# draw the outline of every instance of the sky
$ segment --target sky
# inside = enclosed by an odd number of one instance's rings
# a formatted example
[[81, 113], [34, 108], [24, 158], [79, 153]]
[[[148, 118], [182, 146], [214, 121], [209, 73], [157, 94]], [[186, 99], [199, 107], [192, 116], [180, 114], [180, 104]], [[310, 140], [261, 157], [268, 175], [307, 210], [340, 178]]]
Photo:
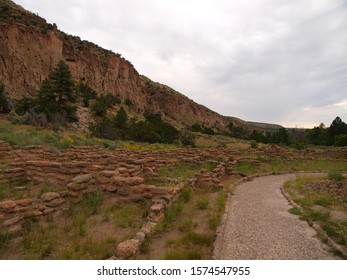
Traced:
[[168, 85], [197, 102], [223, 115], [238, 117], [245, 120], [280, 124], [286, 127], [310, 127], [317, 126], [322, 122], [328, 127], [337, 115], [347, 123], [347, 0], [164, 0], [61, 0], [57, 1], [43, 0], [15, 0], [14, 2], [39, 15], [51, 23], [56, 23], [59, 29], [67, 33], [95, 43], [102, 47], [121, 54], [134, 65], [138, 72], [157, 82]]

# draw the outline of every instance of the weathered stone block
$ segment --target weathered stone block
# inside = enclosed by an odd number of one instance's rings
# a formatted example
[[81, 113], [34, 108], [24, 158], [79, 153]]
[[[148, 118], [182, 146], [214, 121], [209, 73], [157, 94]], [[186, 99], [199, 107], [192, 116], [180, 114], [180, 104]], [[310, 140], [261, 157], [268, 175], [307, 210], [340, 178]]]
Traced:
[[127, 180], [128, 185], [132, 186], [139, 185], [143, 183], [144, 183], [144, 178], [140, 177], [129, 177]]
[[67, 188], [72, 191], [80, 191], [85, 189], [88, 187], [84, 184], [81, 184], [71, 183], [67, 185]]
[[127, 240], [122, 242], [117, 246], [117, 250], [116, 253], [117, 257], [124, 259], [126, 259], [138, 253], [139, 253], [139, 248], [140, 244], [139, 240], [135, 239], [130, 239], [132, 240]]
[[128, 189], [124, 188], [120, 188], [122, 189], [118, 189], [117, 194], [121, 196], [129, 196], [130, 193]]
[[15, 201], [11, 200], [7, 200], [7, 201], [0, 202], [0, 209], [4, 211], [9, 213], [12, 212], [12, 211], [15, 207], [17, 205]]
[[59, 206], [63, 204], [64, 202], [65, 204], [65, 199], [61, 198], [60, 198], [53, 200], [47, 203], [46, 202], [46, 206], [54, 208]]
[[116, 191], [117, 193], [118, 187], [117, 186], [111, 185], [105, 185], [107, 186], [103, 186], [103, 189], [107, 190], [107, 191], [115, 193]]
[[85, 175], [80, 175], [75, 177], [72, 179], [73, 183], [79, 184], [84, 183], [89, 183], [93, 177], [92, 176], [91, 174], [83, 174]]
[[49, 202], [56, 199], [60, 198], [60, 194], [55, 192], [46, 192], [48, 193], [44, 193], [41, 197], [41, 199], [45, 202]]

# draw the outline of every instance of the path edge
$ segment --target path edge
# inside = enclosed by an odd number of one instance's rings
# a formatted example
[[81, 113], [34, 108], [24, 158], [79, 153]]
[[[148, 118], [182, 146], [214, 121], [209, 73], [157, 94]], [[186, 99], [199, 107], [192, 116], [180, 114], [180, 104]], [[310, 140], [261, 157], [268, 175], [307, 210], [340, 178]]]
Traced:
[[[317, 174], [327, 174], [327, 172], [317, 171], [300, 171], [295, 173], [291, 172], [273, 172], [256, 174], [242, 178], [236, 182], [231, 184], [228, 188], [228, 195], [224, 212], [219, 226], [216, 231], [216, 237], [213, 245], [212, 260], [221, 260], [220, 256], [222, 251], [226, 225], [229, 208], [230, 201], [233, 195], [230, 190], [235, 188], [239, 185], [246, 181], [250, 181], [255, 178], [261, 177], [281, 175], [293, 175], [300, 176], [298, 175]], [[311, 227], [317, 232], [317, 236], [325, 243], [329, 246], [344, 258], [347, 259], [347, 253], [343, 250], [341, 246], [331, 239], [317, 223], [311, 223], [306, 220], [310, 227]], [[289, 195], [285, 191], [282, 185], [280, 188], [282, 194], [291, 205], [300, 209], [303, 209], [299, 205], [295, 203]]]

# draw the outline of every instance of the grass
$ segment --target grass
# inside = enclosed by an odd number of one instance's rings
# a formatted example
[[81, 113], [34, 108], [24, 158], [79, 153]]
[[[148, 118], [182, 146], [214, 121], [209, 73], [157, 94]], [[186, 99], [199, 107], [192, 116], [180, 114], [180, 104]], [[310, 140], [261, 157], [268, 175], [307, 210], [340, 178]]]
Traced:
[[166, 210], [164, 219], [161, 221], [156, 230], [159, 233], [165, 232], [169, 230], [171, 228], [181, 215], [183, 211], [184, 207], [184, 202], [181, 200], [183, 199], [180, 199], [174, 203], [171, 207]]
[[[337, 210], [347, 213], [347, 206], [344, 201], [345, 198], [343, 193], [336, 193], [332, 194], [329, 188], [324, 189], [319, 181], [327, 179], [323, 178], [302, 178], [298, 177], [297, 179], [286, 183], [284, 187], [287, 193], [291, 195], [294, 201], [298, 203], [302, 208], [298, 208], [294, 207], [289, 210], [290, 213], [301, 216], [300, 218], [308, 221], [318, 223], [325, 232], [329, 236], [342, 245], [347, 245], [347, 221], [335, 220], [331, 217], [331, 210]], [[317, 180], [321, 188], [315, 188], [310, 186]], [[330, 180], [334, 180], [335, 176], [329, 176]], [[308, 183], [312, 183], [309, 185], [305, 185]], [[346, 186], [342, 187], [346, 189]]]
[[203, 169], [210, 172], [216, 167], [216, 163], [208, 162], [206, 162], [200, 165], [196, 165], [184, 162], [180, 162], [174, 166], [170, 167], [166, 167], [166, 166], [159, 169], [158, 173], [158, 177], [173, 178], [174, 178], [180, 182], [184, 181], [188, 178], [193, 178], [197, 172], [198, 173]]
[[337, 181], [343, 181], [344, 179], [343, 175], [342, 175], [341, 171], [337, 170], [331, 170], [333, 171], [329, 171], [328, 175], [328, 179], [330, 180]]
[[23, 147], [24, 146], [39, 145], [61, 149], [66, 149], [72, 145], [77, 146], [98, 146], [110, 150], [114, 150], [120, 148], [131, 150], [148, 150], [171, 149], [175, 149], [176, 145], [158, 144], [138, 143], [116, 140], [116, 141], [87, 136], [83, 134], [69, 131], [63, 131], [55, 132], [49, 129], [26, 125], [12, 124], [10, 121], [0, 120], [0, 139], [7, 142], [12, 145]]
[[[76, 198], [70, 205], [69, 209], [63, 212], [58, 216], [48, 216], [40, 219], [30, 218], [25, 219], [24, 229], [20, 236], [22, 240], [19, 244], [11, 244], [13, 237], [10, 233], [0, 232], [0, 255], [2, 259], [12, 258], [12, 254], [16, 252], [15, 258], [21, 259], [106, 259], [113, 255], [117, 243], [132, 237], [143, 224], [149, 207], [146, 203], [139, 204], [120, 202], [104, 197], [102, 192], [98, 191], [95, 191], [85, 194], [83, 198]], [[107, 216], [108, 220], [103, 218]]]
[[287, 211], [290, 213], [294, 215], [298, 215], [298, 216], [302, 215], [302, 213], [301, 209], [297, 208], [298, 207], [295, 207], [291, 208]]
[[165, 256], [165, 260], [198, 260], [202, 259], [210, 254], [211, 247], [214, 241], [214, 236], [210, 235], [202, 234], [190, 231], [182, 236], [182, 237], [176, 240], [170, 240], [167, 245], [170, 247]]
[[271, 172], [274, 173], [287, 172], [310, 171], [318, 171], [341, 170], [347, 170], [347, 161], [342, 159], [330, 160], [326, 159], [306, 160], [300, 160], [284, 161], [278, 158], [273, 158], [266, 161], [262, 161], [258, 164], [250, 162], [244, 162], [237, 164], [236, 168], [238, 172], [246, 173], [248, 175], [253, 175], [259, 173], [267, 173]]
[[196, 208], [199, 210], [206, 210], [208, 208], [209, 204], [209, 199], [207, 195], [202, 195], [204, 196], [199, 197], [196, 203]]

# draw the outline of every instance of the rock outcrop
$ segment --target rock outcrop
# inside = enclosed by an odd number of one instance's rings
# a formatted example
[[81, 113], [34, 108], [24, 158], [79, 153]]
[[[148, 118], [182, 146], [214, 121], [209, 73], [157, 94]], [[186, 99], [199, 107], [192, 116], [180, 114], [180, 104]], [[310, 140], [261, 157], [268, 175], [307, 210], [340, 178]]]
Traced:
[[[57, 29], [56, 24], [49, 24], [42, 18], [25, 10], [9, 0], [3, 0], [0, 4], [0, 80], [5, 86], [7, 91], [13, 99], [17, 99], [27, 96], [35, 96], [43, 80], [47, 78], [50, 73], [61, 59], [67, 63], [75, 80], [84, 82], [97, 91], [98, 94], [109, 93], [119, 96], [121, 100], [130, 99], [133, 105], [132, 110], [135, 115], [142, 115], [146, 110], [155, 113], [160, 112], [166, 120], [178, 127], [186, 127], [198, 123], [219, 131], [226, 131], [231, 121], [234, 126], [241, 126], [245, 128], [250, 125], [249, 130], [253, 129], [264, 130], [264, 126], [246, 122], [236, 118], [222, 116], [203, 106], [198, 104], [181, 94], [168, 87], [154, 82], [138, 73], [132, 64], [119, 55], [86, 41], [82, 41], [79, 37], [68, 35]], [[265, 129], [278, 129], [280, 126], [270, 125]]]

